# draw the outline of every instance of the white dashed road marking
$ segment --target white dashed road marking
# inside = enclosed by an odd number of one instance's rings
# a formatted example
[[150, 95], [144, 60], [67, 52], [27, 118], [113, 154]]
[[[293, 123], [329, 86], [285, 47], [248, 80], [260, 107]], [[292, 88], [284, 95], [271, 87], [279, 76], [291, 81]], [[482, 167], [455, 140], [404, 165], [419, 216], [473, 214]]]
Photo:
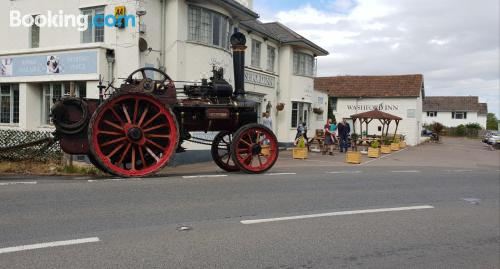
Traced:
[[288, 173], [267, 173], [263, 175], [267, 175], [272, 176], [283, 175], [295, 175], [298, 173], [294, 173], [290, 172]]
[[359, 174], [363, 172], [361, 171], [334, 171], [332, 172], [328, 172], [326, 173], [333, 174]]
[[397, 170], [393, 171], [390, 172], [394, 173], [418, 173], [421, 171], [415, 170]]
[[90, 243], [98, 242], [101, 240], [97, 237], [90, 237], [92, 238], [87, 238], [77, 239], [62, 241], [58, 241], [28, 245], [15, 246], [15, 247], [0, 248], [0, 254], [16, 252], [30, 250], [55, 247], [72, 245]]
[[456, 173], [471, 172], [474, 170], [464, 170], [458, 169], [456, 170], [445, 170], [446, 172], [453, 173], [453, 172]]
[[0, 182], [0, 186], [15, 185], [22, 185], [20, 184], [30, 185], [37, 184], [37, 182], [36, 181], [33, 181], [29, 182]]
[[245, 220], [239, 221], [243, 224], [255, 224], [273, 222], [291, 220], [306, 219], [323, 217], [340, 216], [361, 214], [376, 213], [388, 212], [405, 211], [413, 210], [430, 209], [435, 208], [430, 205], [423, 205], [421, 206], [399, 207], [395, 208], [391, 208], [369, 209], [365, 210], [345, 211], [318, 214], [304, 215], [274, 218], [263, 219]]
[[227, 177], [227, 175], [196, 175], [194, 176], [183, 176], [184, 179], [203, 178], [212, 178], [223, 177]]

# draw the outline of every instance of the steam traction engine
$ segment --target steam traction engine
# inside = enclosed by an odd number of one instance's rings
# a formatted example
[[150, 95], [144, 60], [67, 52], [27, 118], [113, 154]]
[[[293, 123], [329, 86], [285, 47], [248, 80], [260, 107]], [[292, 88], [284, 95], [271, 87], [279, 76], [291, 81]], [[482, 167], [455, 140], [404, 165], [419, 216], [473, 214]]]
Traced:
[[[92, 99], [65, 97], [58, 101], [52, 108], [52, 117], [61, 146], [64, 152], [71, 154], [86, 154], [94, 165], [104, 172], [123, 177], [141, 177], [150, 175], [165, 167], [176, 151], [183, 151], [179, 144], [191, 138], [190, 131], [219, 131], [211, 144], [211, 151], [213, 159], [218, 166], [227, 171], [243, 171], [249, 173], [262, 173], [270, 169], [275, 163], [278, 157], [278, 141], [272, 131], [257, 122], [255, 103], [245, 98], [244, 79], [245, 36], [237, 31], [231, 38], [235, 79], [235, 89], [223, 78], [224, 71], [214, 67], [210, 81], [204, 80], [199, 84], [184, 85], [179, 94], [173, 81], [166, 73], [154, 68], [140, 68], [133, 73], [104, 101], [104, 86], [100, 85], [100, 100]], [[179, 98], [182, 94], [186, 98]]]

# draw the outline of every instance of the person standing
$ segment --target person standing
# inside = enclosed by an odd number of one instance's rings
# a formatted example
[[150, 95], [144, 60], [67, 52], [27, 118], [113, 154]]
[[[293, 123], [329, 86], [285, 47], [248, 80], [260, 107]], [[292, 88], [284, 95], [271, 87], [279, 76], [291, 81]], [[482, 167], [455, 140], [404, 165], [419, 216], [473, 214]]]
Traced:
[[272, 120], [269, 113], [264, 111], [263, 116], [262, 124], [268, 128], [272, 131], [273, 129], [272, 124]]
[[348, 150], [348, 138], [350, 131], [350, 126], [347, 122], [346, 119], [343, 119], [338, 125], [339, 146], [340, 152], [347, 152]]
[[324, 141], [324, 145], [323, 154], [324, 156], [327, 152], [331, 155], [333, 155], [334, 138], [334, 134], [332, 131], [332, 120], [331, 118], [327, 120], [327, 122], [324, 127], [324, 134], [325, 136]]

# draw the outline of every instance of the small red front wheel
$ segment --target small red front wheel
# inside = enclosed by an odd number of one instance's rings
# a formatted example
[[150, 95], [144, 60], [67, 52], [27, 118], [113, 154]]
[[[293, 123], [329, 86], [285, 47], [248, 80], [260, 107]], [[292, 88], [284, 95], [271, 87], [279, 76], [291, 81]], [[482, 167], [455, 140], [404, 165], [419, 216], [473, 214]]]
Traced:
[[242, 127], [234, 134], [231, 149], [232, 157], [235, 164], [244, 172], [256, 174], [265, 172], [273, 167], [278, 158], [279, 152], [277, 139], [273, 132], [265, 126], [258, 124], [249, 124]]

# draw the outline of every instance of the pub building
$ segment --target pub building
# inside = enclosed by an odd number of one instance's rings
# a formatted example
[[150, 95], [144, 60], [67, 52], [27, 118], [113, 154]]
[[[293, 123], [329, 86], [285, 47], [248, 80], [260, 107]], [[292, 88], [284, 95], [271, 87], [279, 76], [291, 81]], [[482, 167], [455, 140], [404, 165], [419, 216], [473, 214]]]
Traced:
[[[315, 79], [315, 89], [328, 94], [328, 113], [334, 115], [337, 121], [347, 119], [351, 126], [351, 130], [353, 130], [352, 125], [351, 115], [374, 110], [376, 109], [402, 118], [399, 124], [397, 133], [405, 136], [408, 145], [416, 145], [422, 142], [421, 134], [422, 128], [422, 106], [425, 95], [424, 80], [422, 75], [418, 74], [412, 75], [374, 76], [345, 76], [319, 77]], [[369, 124], [368, 135], [380, 135], [382, 127], [381, 123], [375, 120]], [[395, 124], [392, 124], [388, 133], [394, 132]], [[359, 122], [355, 129], [359, 132]]]
[[[268, 110], [273, 122], [273, 130], [281, 143], [291, 143], [294, 139], [297, 125], [302, 122], [306, 123], [312, 135], [315, 129], [321, 128], [327, 118], [322, 113], [314, 115], [313, 111], [327, 111], [327, 94], [313, 89], [317, 57], [327, 55], [327, 51], [284, 25], [275, 22], [261, 23], [251, 0], [194, 0], [150, 1], [60, 0], [48, 1], [26, 0], [22, 1], [9, 1], [0, 11], [0, 16], [8, 18], [10, 10], [18, 10], [23, 15], [45, 14], [61, 10], [65, 14], [97, 16], [112, 14], [132, 15], [136, 17], [136, 24], [123, 27], [91, 27], [82, 33], [75, 28], [22, 27], [14, 28], [5, 23], [0, 25], [0, 35], [9, 37], [8, 42], [0, 42], [0, 86], [1, 90], [0, 115], [0, 129], [39, 130], [53, 130], [49, 115], [52, 100], [68, 94], [91, 98], [98, 98], [97, 85], [101, 76], [106, 84], [111, 81], [118, 87], [132, 71], [142, 67], [155, 67], [165, 71], [173, 80], [179, 81], [200, 82], [211, 75], [208, 71], [214, 66], [223, 67], [227, 81], [234, 84], [232, 60], [229, 38], [236, 29], [246, 35], [247, 43], [245, 73], [245, 85], [249, 99], [256, 101], [259, 114]], [[183, 87], [180, 82], [175, 86]]]

